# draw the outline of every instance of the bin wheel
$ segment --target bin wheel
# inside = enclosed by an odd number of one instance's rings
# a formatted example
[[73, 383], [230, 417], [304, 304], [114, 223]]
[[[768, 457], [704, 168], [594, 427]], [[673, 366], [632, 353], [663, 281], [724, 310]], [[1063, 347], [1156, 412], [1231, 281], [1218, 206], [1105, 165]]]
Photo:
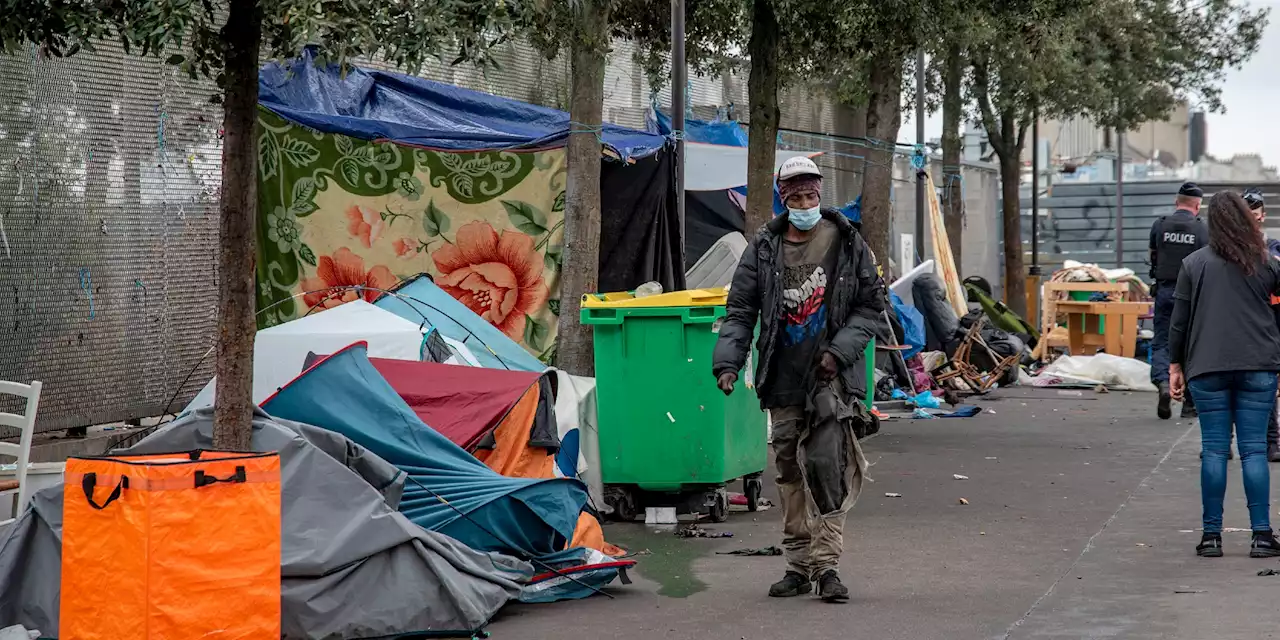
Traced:
[[613, 509], [613, 516], [616, 520], [629, 523], [634, 521], [638, 514], [633, 496], [629, 491], [620, 491], [606, 497], [606, 501]]
[[714, 494], [714, 499], [708, 511], [709, 518], [713, 522], [722, 523], [728, 520], [728, 500], [727, 495], [722, 489]]
[[746, 504], [748, 512], [757, 512], [762, 491], [762, 481], [758, 478], [749, 478], [744, 480], [744, 493], [746, 500]]

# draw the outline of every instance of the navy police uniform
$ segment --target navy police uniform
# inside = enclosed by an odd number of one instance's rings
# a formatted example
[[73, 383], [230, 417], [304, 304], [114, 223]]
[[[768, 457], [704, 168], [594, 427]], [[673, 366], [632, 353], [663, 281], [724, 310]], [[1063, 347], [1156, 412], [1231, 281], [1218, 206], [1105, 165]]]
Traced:
[[[1151, 381], [1158, 386], [1168, 383], [1170, 360], [1168, 345], [1169, 327], [1174, 305], [1174, 291], [1183, 259], [1207, 244], [1207, 230], [1204, 222], [1197, 217], [1198, 212], [1179, 208], [1173, 214], [1162, 217], [1152, 225], [1149, 243], [1152, 281], [1154, 289], [1154, 337], [1152, 342], [1151, 371]], [[1197, 197], [1203, 197], [1203, 191], [1193, 183], [1187, 182], [1180, 188], [1179, 195]]]

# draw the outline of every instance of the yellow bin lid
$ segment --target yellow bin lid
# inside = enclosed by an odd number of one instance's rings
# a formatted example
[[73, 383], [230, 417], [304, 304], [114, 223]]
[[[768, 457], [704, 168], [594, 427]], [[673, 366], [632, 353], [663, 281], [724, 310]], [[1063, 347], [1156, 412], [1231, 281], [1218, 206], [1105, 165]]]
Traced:
[[720, 306], [726, 305], [727, 295], [727, 287], [689, 290], [672, 292], [637, 298], [632, 292], [619, 292], [599, 294], [587, 294], [583, 296], [581, 306], [585, 308], [644, 308], [667, 307]]

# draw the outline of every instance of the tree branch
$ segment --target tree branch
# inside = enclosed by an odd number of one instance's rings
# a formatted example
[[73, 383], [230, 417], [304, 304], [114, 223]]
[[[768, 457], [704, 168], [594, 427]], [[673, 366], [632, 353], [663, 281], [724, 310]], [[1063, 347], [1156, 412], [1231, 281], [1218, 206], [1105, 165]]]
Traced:
[[1002, 157], [1006, 155], [1007, 147], [998, 121], [992, 106], [989, 94], [989, 65], [986, 54], [975, 54], [972, 61], [973, 75], [973, 88], [984, 128], [993, 149]]

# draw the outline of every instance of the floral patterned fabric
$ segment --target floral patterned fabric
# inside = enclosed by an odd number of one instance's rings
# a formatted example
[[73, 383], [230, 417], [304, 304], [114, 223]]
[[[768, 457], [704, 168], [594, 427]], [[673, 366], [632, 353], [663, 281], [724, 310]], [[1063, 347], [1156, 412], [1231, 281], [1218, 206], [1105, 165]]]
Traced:
[[322, 310], [361, 298], [370, 301], [406, 277], [428, 272], [439, 286], [545, 362], [554, 359], [564, 215], [565, 156], [563, 149], [534, 152], [487, 151], [451, 153], [364, 141], [340, 135], [319, 133], [290, 123], [268, 111], [260, 109], [258, 146], [259, 204], [257, 288], [260, 329], [294, 319], [314, 308]]

